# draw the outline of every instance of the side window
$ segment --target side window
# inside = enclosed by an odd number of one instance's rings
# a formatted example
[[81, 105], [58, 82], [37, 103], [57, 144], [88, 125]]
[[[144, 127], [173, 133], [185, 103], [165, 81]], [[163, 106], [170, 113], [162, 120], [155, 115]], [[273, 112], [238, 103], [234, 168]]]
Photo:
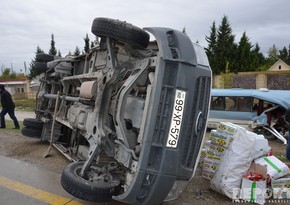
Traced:
[[251, 112], [253, 107], [252, 98], [250, 97], [239, 97], [238, 100], [238, 106], [239, 104], [238, 109], [240, 111]]
[[219, 110], [238, 111], [250, 112], [254, 109], [253, 106], [253, 99], [250, 97], [212, 97], [211, 102], [211, 110]]
[[214, 110], [224, 110], [225, 108], [225, 98], [223, 97], [212, 97], [211, 102], [211, 108], [209, 109]]
[[239, 98], [235, 97], [225, 97], [226, 109], [227, 110], [233, 111], [237, 111], [238, 109], [238, 101], [237, 99]]

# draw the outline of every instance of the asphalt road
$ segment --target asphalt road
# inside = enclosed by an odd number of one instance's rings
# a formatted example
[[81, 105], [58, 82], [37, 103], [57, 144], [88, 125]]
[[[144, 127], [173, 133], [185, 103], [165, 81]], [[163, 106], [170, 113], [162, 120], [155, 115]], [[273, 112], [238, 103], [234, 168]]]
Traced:
[[49, 204], [54, 205], [84, 205], [97, 204], [87, 202], [77, 199], [66, 192], [60, 185], [60, 175], [56, 173], [48, 171], [49, 170], [39, 168], [33, 165], [26, 162], [14, 159], [8, 157], [0, 156], [0, 164], [1, 168], [0, 173], [0, 205], [13, 205], [17, 204], [26, 205], [45, 205]]

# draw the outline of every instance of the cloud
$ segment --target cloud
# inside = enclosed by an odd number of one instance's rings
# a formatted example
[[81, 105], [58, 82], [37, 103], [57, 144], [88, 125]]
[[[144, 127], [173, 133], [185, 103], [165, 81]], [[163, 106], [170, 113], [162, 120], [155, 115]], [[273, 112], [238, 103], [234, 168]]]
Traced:
[[178, 1], [168, 0], [149, 0], [145, 1], [131, 0], [122, 1], [114, 0], [99, 1], [91, 0], [75, 1], [77, 0], [50, 0], [46, 1], [32, 0], [21, 1], [21, 0], [0, 1], [1, 12], [0, 15], [0, 40], [1, 44], [0, 57], [0, 66], [10, 67], [11, 62], [15, 68], [19, 70], [22, 68], [25, 60], [28, 64], [34, 56], [38, 45], [47, 53], [50, 47], [51, 34], [53, 33], [55, 37], [56, 47], [64, 55], [70, 51], [73, 52], [76, 46], [83, 50], [84, 43], [83, 39], [87, 32], [91, 41], [95, 38], [91, 31], [91, 26], [94, 18], [99, 17], [107, 17], [126, 21], [140, 27], [168, 27], [181, 30], [185, 27], [188, 35], [194, 42], [198, 41], [202, 46], [206, 46], [205, 36], [209, 35], [210, 27], [214, 20], [219, 25], [221, 20], [224, 15], [228, 16], [232, 29], [233, 33], [236, 37], [237, 43], [243, 32], [246, 32], [252, 43], [258, 42], [264, 54], [274, 43], [280, 50], [284, 46], [288, 46], [290, 42], [289, 38], [290, 34], [290, 5], [287, 0], [266, 1], [262, 0], [246, 0], [242, 1], [230, 0], [197, 0], [193, 1], [183, 0]]

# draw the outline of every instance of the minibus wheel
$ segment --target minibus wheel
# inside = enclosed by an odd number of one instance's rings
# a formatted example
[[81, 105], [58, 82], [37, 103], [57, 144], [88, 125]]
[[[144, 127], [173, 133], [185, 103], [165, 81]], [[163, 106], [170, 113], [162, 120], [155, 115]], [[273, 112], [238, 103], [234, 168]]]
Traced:
[[109, 37], [120, 41], [121, 42], [131, 44], [137, 47], [141, 48], [145, 48], [148, 46], [149, 42], [150, 36], [147, 32], [140, 28], [126, 22], [108, 18], [95, 18], [93, 22], [91, 30], [93, 34], [97, 36], [104, 37]]
[[77, 162], [67, 165], [63, 171], [61, 178], [61, 185], [67, 192], [76, 197], [87, 201], [100, 202], [107, 202], [112, 200], [112, 196], [116, 194], [119, 190], [121, 181], [118, 177], [108, 172], [102, 172], [100, 168], [95, 165], [91, 165], [83, 178], [79, 175], [85, 162]]

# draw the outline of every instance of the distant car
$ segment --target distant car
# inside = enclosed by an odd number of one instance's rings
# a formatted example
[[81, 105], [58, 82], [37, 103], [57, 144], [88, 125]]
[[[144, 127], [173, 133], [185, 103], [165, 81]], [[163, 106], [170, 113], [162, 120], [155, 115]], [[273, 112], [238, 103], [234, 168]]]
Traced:
[[[100, 38], [100, 43], [84, 55], [50, 59], [51, 56], [42, 55], [35, 58], [41, 62], [47, 62], [43, 68], [39, 63], [38, 68], [46, 71], [41, 83], [37, 97], [36, 114], [36, 119], [24, 119], [23, 135], [48, 140], [52, 137], [55, 147], [61, 151], [65, 156], [74, 161], [65, 168], [62, 174], [61, 183], [64, 189], [80, 199], [99, 202], [108, 201], [112, 199], [131, 204], [158, 204], [165, 200], [171, 200], [177, 198], [194, 174], [197, 165], [206, 127], [209, 106], [211, 83], [211, 71], [207, 57], [202, 47], [192, 43], [190, 39], [183, 33], [173, 29], [156, 27], [148, 28], [144, 30], [122, 21], [104, 18], [95, 18], [92, 27], [92, 32]], [[149, 35], [150, 33], [157, 39], [149, 42]]]
[[271, 140], [277, 137], [285, 143], [286, 141], [283, 136], [285, 136], [288, 129], [284, 121], [285, 110], [290, 106], [290, 90], [274, 90], [262, 89], [258, 90], [252, 89], [212, 89], [211, 94], [211, 103], [207, 127], [210, 128], [216, 128], [219, 122], [224, 121], [228, 121], [245, 127], [256, 132], [264, 135], [267, 139]]

